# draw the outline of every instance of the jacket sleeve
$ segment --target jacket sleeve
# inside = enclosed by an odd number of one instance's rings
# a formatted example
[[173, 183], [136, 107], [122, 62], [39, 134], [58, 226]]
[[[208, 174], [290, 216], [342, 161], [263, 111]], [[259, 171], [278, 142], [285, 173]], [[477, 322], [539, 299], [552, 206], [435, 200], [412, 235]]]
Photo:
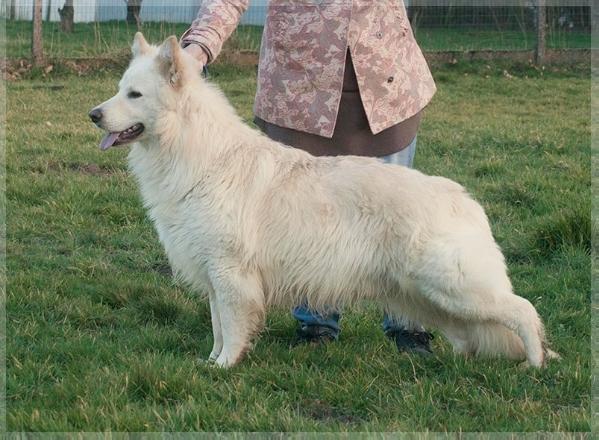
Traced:
[[247, 10], [250, 0], [203, 0], [196, 19], [193, 22], [191, 26], [181, 37], [181, 45], [184, 47], [190, 44], [197, 44], [201, 46], [207, 54], [209, 63], [213, 61], [217, 57], [221, 50], [224, 43], [237, 26], [243, 13]]

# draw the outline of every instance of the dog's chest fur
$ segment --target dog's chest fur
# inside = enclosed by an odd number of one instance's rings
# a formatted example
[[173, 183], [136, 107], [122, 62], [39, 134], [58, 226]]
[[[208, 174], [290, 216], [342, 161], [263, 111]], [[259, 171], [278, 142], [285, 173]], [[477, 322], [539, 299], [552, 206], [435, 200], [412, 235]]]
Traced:
[[210, 284], [208, 278], [207, 264], [213, 250], [217, 232], [213, 227], [215, 223], [208, 209], [204, 209], [202, 197], [188, 197], [190, 189], [195, 189], [201, 182], [192, 184], [184, 179], [185, 173], [172, 169], [157, 155], [140, 146], [136, 146], [129, 155], [129, 165], [137, 179], [144, 204], [157, 232], [176, 277], [193, 286], [200, 292], [206, 292]]

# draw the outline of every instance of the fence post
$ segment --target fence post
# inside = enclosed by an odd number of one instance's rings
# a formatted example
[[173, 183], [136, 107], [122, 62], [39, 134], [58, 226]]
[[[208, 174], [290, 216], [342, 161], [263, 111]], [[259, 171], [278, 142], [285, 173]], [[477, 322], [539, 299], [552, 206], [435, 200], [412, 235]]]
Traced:
[[60, 19], [61, 30], [66, 33], [72, 33], [74, 24], [74, 11], [73, 0], [66, 0], [62, 8], [58, 8]]
[[42, 31], [42, 0], [34, 0], [33, 5], [33, 20], [32, 43], [32, 52], [33, 64], [36, 66], [41, 66], [43, 63]]
[[545, 57], [546, 43], [546, 0], [537, 0], [537, 18], [536, 29], [537, 31], [536, 40], [535, 61], [537, 65], [541, 65], [543, 62]]

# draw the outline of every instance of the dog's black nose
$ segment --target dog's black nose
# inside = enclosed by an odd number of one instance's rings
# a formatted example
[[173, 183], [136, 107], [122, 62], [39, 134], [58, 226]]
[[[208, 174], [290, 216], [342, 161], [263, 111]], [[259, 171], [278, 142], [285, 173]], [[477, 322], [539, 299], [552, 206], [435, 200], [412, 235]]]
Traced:
[[96, 109], [93, 109], [89, 112], [89, 116], [92, 121], [92, 122], [97, 123], [102, 119], [103, 114], [101, 110], [97, 108], [94, 108]]

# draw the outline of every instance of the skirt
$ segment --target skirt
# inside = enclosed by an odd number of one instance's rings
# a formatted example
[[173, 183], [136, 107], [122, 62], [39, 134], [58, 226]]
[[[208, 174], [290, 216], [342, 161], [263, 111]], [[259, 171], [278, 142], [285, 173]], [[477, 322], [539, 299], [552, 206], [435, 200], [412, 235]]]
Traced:
[[316, 156], [356, 155], [361, 156], [386, 156], [400, 151], [409, 145], [416, 135], [422, 115], [421, 111], [408, 119], [386, 129], [375, 135], [371, 131], [360, 95], [356, 76], [349, 50], [348, 51], [346, 61], [342, 94], [334, 132], [332, 138], [325, 137], [275, 125], [255, 116], [254, 122], [264, 133], [272, 139], [287, 145], [304, 150]]

